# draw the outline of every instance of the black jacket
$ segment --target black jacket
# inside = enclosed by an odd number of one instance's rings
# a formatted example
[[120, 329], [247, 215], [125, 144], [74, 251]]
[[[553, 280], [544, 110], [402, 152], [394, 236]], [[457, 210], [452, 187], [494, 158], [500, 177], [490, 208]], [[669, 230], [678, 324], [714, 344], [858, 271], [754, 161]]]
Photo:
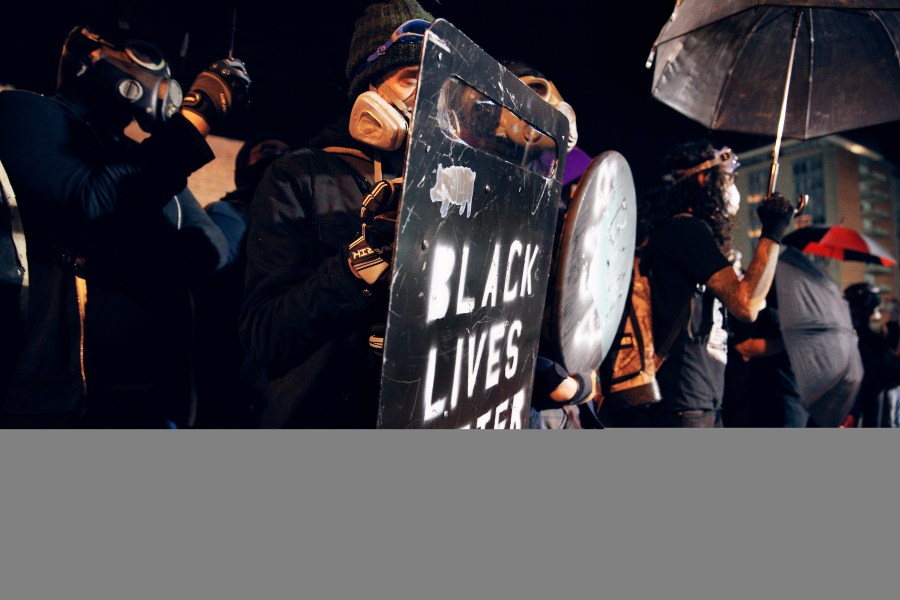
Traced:
[[[80, 103], [63, 97], [52, 98], [21, 91], [0, 92], [0, 155], [17, 195], [26, 236], [30, 275], [29, 314], [17, 344], [3, 343], [6, 364], [17, 364], [11, 381], [0, 381], [0, 414], [63, 414], [77, 420], [85, 409], [79, 357], [80, 325], [75, 291], [73, 257], [83, 259], [89, 290], [88, 338], [93, 318], [97, 340], [105, 332], [142, 329], [126, 341], [141, 344], [146, 333], [155, 334], [153, 321], [139, 328], [133, 323], [161, 310], [154, 302], [170, 287], [180, 288], [198, 272], [211, 269], [224, 260], [224, 240], [185, 189], [188, 175], [213, 158], [211, 150], [196, 129], [178, 114], [141, 144], [91, 124], [92, 117]], [[137, 366], [140, 356], [125, 359], [131, 348], [109, 348], [126, 367]], [[115, 296], [131, 298], [119, 315]], [[172, 200], [176, 194], [182, 194], [179, 206]], [[93, 355], [94, 365], [102, 357]]]
[[273, 162], [259, 186], [251, 206], [245, 295], [240, 324], [242, 340], [253, 358], [267, 369], [269, 399], [261, 423], [262, 427], [372, 427], [375, 423], [381, 361], [369, 348], [368, 337], [373, 323], [385, 321], [386, 289], [370, 292], [351, 273], [340, 255], [340, 249], [358, 236], [360, 229], [359, 204], [373, 183], [353, 166], [366, 163], [337, 152], [326, 152], [321, 148], [339, 146], [363, 157], [366, 150], [346, 135], [346, 121], [342, 121], [318, 141], [317, 147], [299, 150]]

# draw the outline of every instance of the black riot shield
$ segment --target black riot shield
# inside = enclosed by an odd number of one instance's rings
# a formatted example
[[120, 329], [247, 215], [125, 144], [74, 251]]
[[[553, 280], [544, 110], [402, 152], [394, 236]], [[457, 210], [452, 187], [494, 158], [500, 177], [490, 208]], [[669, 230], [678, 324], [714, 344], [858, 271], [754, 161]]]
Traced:
[[618, 152], [608, 151], [593, 159], [582, 177], [568, 209], [560, 241], [552, 324], [560, 360], [569, 372], [587, 373], [598, 368], [612, 345], [620, 324], [630, 287], [635, 248], [637, 219], [636, 194], [631, 170], [625, 158]]
[[391, 297], [384, 342], [384, 358], [378, 427], [386, 428], [526, 428], [549, 274], [568, 132], [567, 119], [449, 23], [437, 19], [426, 34], [406, 166], [391, 280]]

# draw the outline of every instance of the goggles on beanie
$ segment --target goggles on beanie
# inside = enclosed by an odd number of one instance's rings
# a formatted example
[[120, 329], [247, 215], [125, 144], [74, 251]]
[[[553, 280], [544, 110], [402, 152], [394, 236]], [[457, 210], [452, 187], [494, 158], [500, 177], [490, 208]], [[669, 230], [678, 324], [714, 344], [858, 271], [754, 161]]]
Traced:
[[371, 54], [367, 58], [357, 70], [354, 78], [358, 75], [376, 60], [385, 54], [388, 49], [396, 43], [421, 43], [426, 31], [431, 24], [430, 22], [422, 19], [413, 19], [402, 24], [394, 31], [386, 42], [382, 44]]
[[740, 166], [737, 156], [728, 145], [714, 151], [715, 155], [714, 157], [695, 166], [685, 169], [678, 169], [663, 177], [664, 180], [676, 183], [695, 174], [717, 167], [726, 174], [733, 174]]

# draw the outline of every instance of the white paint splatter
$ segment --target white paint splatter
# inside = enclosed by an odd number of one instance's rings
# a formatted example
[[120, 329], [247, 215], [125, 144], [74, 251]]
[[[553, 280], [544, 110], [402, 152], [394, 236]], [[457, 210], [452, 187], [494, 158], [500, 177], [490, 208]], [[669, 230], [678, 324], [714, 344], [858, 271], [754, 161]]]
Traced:
[[476, 173], [468, 167], [460, 166], [452, 166], [445, 168], [439, 163], [435, 185], [430, 189], [430, 195], [432, 202], [441, 202], [441, 217], [446, 219], [451, 204], [459, 206], [459, 215], [466, 213], [466, 217], [470, 217]]

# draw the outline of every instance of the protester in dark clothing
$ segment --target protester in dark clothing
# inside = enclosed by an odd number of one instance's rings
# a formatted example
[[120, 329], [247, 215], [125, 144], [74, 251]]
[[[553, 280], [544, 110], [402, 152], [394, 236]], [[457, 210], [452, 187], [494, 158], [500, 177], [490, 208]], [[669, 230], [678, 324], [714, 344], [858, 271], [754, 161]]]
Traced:
[[[381, 363], [380, 348], [387, 307], [389, 273], [396, 217], [396, 204], [399, 198], [406, 134], [394, 118], [379, 122], [374, 118], [361, 124], [359, 120], [339, 120], [307, 147], [275, 161], [262, 179], [251, 207], [246, 290], [240, 325], [242, 340], [254, 359], [265, 367], [269, 381], [267, 404], [260, 424], [264, 427], [373, 427], [376, 422]], [[413, 0], [396, 0], [370, 5], [355, 25], [346, 71], [356, 108], [350, 115], [377, 115], [394, 110], [408, 124], [414, 103], [423, 32], [433, 17]], [[370, 210], [360, 211], [365, 197]], [[361, 228], [362, 212], [368, 222]]]
[[256, 427], [264, 402], [265, 377], [263, 371], [247, 357], [237, 331], [246, 271], [246, 239], [250, 204], [258, 184], [269, 165], [290, 150], [289, 142], [275, 133], [263, 132], [247, 140], [238, 152], [235, 162], [235, 189], [218, 201], [206, 206], [206, 212], [215, 224], [221, 229], [228, 241], [228, 258], [225, 266], [198, 282], [192, 290], [194, 300], [196, 347], [194, 362], [198, 404], [195, 426], [199, 428], [241, 428]]
[[[185, 416], [185, 406], [171, 407], [174, 381], [182, 379], [183, 362], [174, 356], [183, 340], [169, 337], [179, 326], [172, 321], [184, 308], [189, 281], [200, 273], [214, 269], [225, 261], [225, 240], [186, 189], [187, 176], [214, 157], [203, 137], [235, 108], [245, 105], [250, 84], [242, 63], [236, 59], [217, 62], [198, 76], [179, 111], [181, 92], [160, 52], [149, 43], [129, 40], [126, 31], [115, 26], [103, 31], [77, 26], [67, 36], [60, 63], [56, 96], [50, 98], [21, 90], [0, 93], [0, 157], [17, 192], [24, 227], [30, 276], [28, 314], [16, 352], [16, 369], [11, 381], [2, 382], [0, 422], [8, 426], [40, 427], [59, 426], [158, 427]], [[139, 144], [125, 137], [123, 131], [133, 118], [151, 136]]]
[[[728, 358], [725, 374], [725, 389], [722, 406], [723, 426], [728, 427], [806, 427], [809, 422], [809, 415], [803, 405], [789, 357], [782, 337], [775, 282], [766, 297], [766, 305], [760, 312], [756, 321], [746, 322], [733, 318], [728, 318], [729, 328]], [[740, 277], [742, 276], [740, 251], [733, 251], [735, 258], [734, 266]]]
[[892, 345], [888, 336], [872, 329], [871, 323], [873, 319], [879, 318], [880, 288], [865, 282], [849, 285], [844, 292], [844, 296], [848, 303], [854, 328], [857, 334], [859, 351], [863, 363], [864, 373], [862, 383], [852, 413], [855, 425], [870, 428], [890, 426], [893, 415], [888, 415], [892, 407], [889, 391], [900, 384], [900, 357], [896, 352], [896, 345]]
[[802, 428], [808, 426], [809, 416], [803, 405], [789, 357], [785, 348], [778, 315], [776, 294], [772, 288], [767, 299], [767, 306], [762, 310], [754, 323], [735, 322], [730, 324], [735, 338], [735, 348], [741, 360], [747, 362], [746, 393], [747, 427], [782, 428]]
[[629, 415], [614, 415], [618, 425], [670, 427], [721, 427], [721, 406], [724, 389], [724, 371], [727, 358], [726, 309], [741, 320], [754, 321], [763, 306], [774, 276], [781, 238], [795, 210], [777, 194], [761, 203], [757, 211], [763, 224], [762, 236], [744, 276], [740, 279], [727, 257], [730, 246], [730, 230], [741, 199], [733, 182], [738, 159], [728, 147], [718, 150], [703, 140], [675, 147], [665, 158], [666, 186], [644, 197], [646, 203], [638, 208], [645, 221], [642, 228], [648, 241], [643, 253], [650, 272], [654, 336], [661, 343], [679, 322], [683, 323], [666, 359], [656, 374], [662, 395], [662, 402], [628, 410]]

